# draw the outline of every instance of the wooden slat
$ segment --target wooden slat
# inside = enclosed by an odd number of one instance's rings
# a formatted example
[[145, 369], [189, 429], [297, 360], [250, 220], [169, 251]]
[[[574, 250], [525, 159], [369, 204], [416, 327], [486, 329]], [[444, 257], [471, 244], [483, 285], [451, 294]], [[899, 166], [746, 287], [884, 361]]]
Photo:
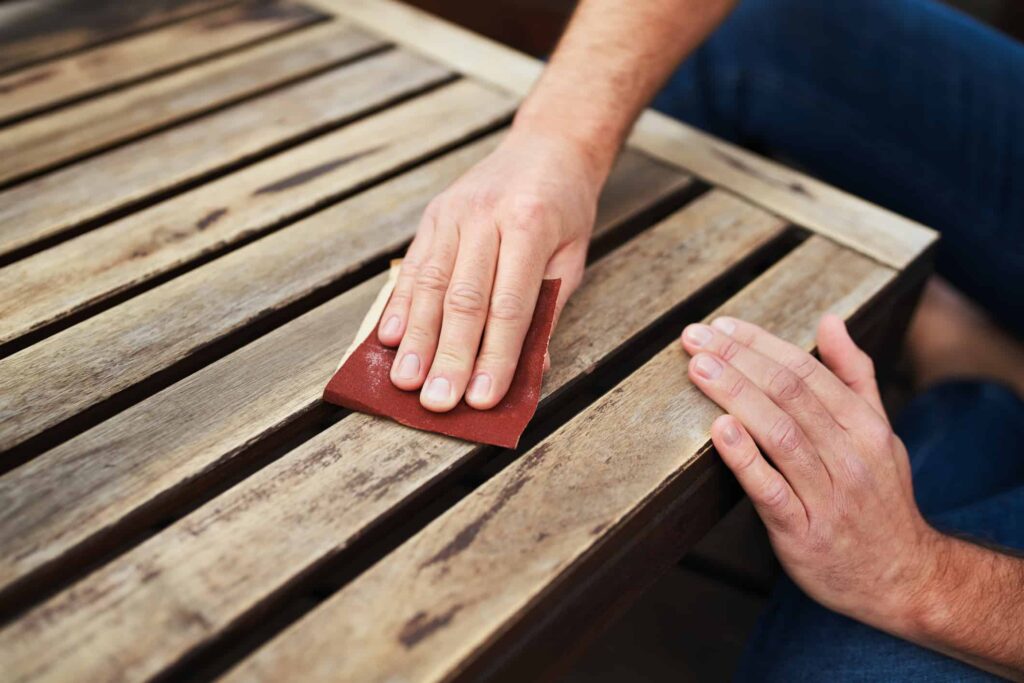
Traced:
[[[231, 272], [230, 298], [214, 301], [179, 281], [174, 280], [54, 335], [0, 361], [0, 452], [187, 356], [209, 342], [260, 317], [324, 284], [318, 280], [329, 266], [333, 279], [378, 255], [383, 243], [393, 250], [400, 246], [393, 233], [367, 234], [359, 231], [375, 217], [394, 229], [388, 221], [417, 186], [431, 178], [415, 173], [309, 218], [220, 259], [219, 272]], [[494, 125], [510, 113], [512, 104], [497, 94], [490, 94], [465, 81], [411, 103], [424, 119], [390, 118], [405, 128], [353, 136], [360, 150], [386, 136], [419, 137], [399, 145], [400, 158], [391, 157], [390, 169], [402, 159], [411, 161], [429, 145], [433, 150]], [[352, 170], [344, 165], [300, 184], [291, 184], [296, 171], [308, 171], [310, 166], [279, 166], [260, 188], [282, 188], [268, 201], [261, 199], [260, 204], [279, 215], [290, 206], [293, 194], [309, 198], [309, 186], [320, 187], [322, 199], [337, 194], [338, 186], [353, 185]], [[170, 225], [190, 234], [218, 232], [217, 221], [204, 220], [219, 204], [202, 205], [186, 219], [170, 215]], [[379, 157], [385, 150], [364, 157], [377, 169], [360, 175], [365, 181], [382, 171]], [[167, 301], [184, 291], [198, 298], [168, 310]], [[174, 235], [173, 227], [155, 236]], [[401, 225], [403, 237], [410, 226]], [[230, 213], [221, 218], [227, 224]]]
[[[828, 236], [893, 267], [904, 268], [935, 241], [937, 235], [926, 227], [774, 162], [765, 159], [656, 112], [648, 111], [639, 120], [628, 143], [656, 157], [678, 165], [713, 184], [733, 191], [747, 199], [802, 226]], [[542, 62], [395, 0], [315, 0], [315, 4], [338, 13], [374, 32], [420, 52], [463, 73], [477, 77], [519, 95], [525, 95], [542, 72]]]
[[[13, 585], [43, 568], [65, 562], [64, 556], [118, 527], [147, 507], [230, 461], [245, 448], [321, 404], [322, 389], [386, 276], [381, 274], [152, 397], [0, 478], [0, 509], [7, 511], [0, 524], [0, 596], [14, 592]], [[685, 189], [691, 180], [637, 153], [627, 153], [617, 164], [602, 195], [595, 232], [597, 237]], [[417, 216], [437, 190], [495, 146], [497, 138], [489, 138], [434, 165], [430, 183], [420, 183], [414, 201], [393, 207], [384, 221], [402, 228], [397, 237], [409, 237]], [[221, 284], [229, 280], [195, 273], [185, 277], [205, 297], [222, 298]], [[332, 243], [324, 243], [324, 258], [340, 261], [330, 250]], [[381, 227], [372, 223], [360, 227], [368, 233]], [[183, 301], [164, 303], [173, 308], [184, 305]]]
[[276, 148], [398, 98], [439, 83], [451, 76], [448, 71], [399, 49], [372, 56], [183, 125], [178, 126], [0, 192], [0, 256], [73, 229], [136, 202]]
[[[57, 680], [71, 674], [89, 679], [103, 679], [117, 674], [133, 680], [155, 674], [253, 609], [269, 596], [340, 550], [456, 465], [481, 449], [475, 445], [409, 429], [384, 420], [353, 414], [167, 529], [24, 616], [0, 634], [0, 652], [10, 653], [7, 668], [13, 681], [37, 678]], [[554, 367], [544, 390], [546, 398], [567, 387], [643, 329], [757, 248], [781, 233], [782, 222], [725, 194], [712, 192], [595, 264], [563, 317], [552, 346]]]
[[160, 29], [50, 62], [0, 76], [0, 121], [25, 115], [37, 110], [121, 85], [202, 59], [326, 18], [324, 14], [300, 5], [259, 0], [227, 8]]
[[0, 130], [0, 183], [5, 183], [152, 131], [315, 73], [380, 45], [379, 41], [343, 23], [327, 22], [230, 55], [21, 122]]
[[4, 71], [29, 63], [120, 37], [136, 31], [193, 15], [228, 4], [228, 0], [134, 0], [128, 3], [121, 0], [91, 0], [85, 3], [78, 0], [10, 0], [0, 6], [0, 71]]
[[[656, 513], [644, 504], [694, 464], [708, 444], [710, 423], [721, 412], [686, 380], [686, 355], [675, 341], [616, 388], [479, 489], [234, 670], [225, 680], [356, 680], [361, 681], [438, 680], [461, 670], [499, 635], [532, 610], [543, 610], [542, 601], [558, 587], [559, 579], [616, 535], [615, 531], [640, 514]], [[816, 321], [826, 310], [850, 317], [895, 276], [894, 271], [815, 236], [726, 305], [722, 312], [750, 319], [810, 349]]]
[[182, 265], [205, 254], [285, 222], [310, 209], [327, 204], [344, 193], [412, 163], [511, 115], [514, 104], [509, 98], [468, 81], [461, 81], [381, 112], [230, 175], [0, 269], [0, 289], [7, 294], [0, 304], [0, 343], [6, 342]]

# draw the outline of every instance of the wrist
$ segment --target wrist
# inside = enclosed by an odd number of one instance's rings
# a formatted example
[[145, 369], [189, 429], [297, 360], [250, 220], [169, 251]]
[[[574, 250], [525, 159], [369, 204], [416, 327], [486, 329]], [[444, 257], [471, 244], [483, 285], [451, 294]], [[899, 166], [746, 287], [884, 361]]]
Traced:
[[511, 127], [509, 138], [539, 140], [558, 149], [561, 153], [570, 155], [578, 161], [588, 181], [600, 190], [609, 175], [622, 143], [622, 136], [609, 127], [598, 125], [583, 125], [578, 121], [574, 121], [550, 107], [531, 106], [529, 99], [517, 113]]
[[958, 593], [958, 585], [963, 581], [962, 568], [963, 542], [931, 529], [923, 551], [919, 556], [919, 568], [915, 574], [915, 579], [903, 593], [899, 612], [891, 630], [903, 637], [918, 643], [932, 643], [942, 639], [942, 634], [949, 624], [954, 610], [952, 602]]

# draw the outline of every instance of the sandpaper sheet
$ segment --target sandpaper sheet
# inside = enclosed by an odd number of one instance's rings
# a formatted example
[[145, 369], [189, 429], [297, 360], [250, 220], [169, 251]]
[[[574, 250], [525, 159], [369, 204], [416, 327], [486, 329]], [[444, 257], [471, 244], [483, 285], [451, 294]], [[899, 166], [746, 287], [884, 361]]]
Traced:
[[419, 391], [404, 391], [394, 386], [390, 379], [390, 370], [396, 355], [396, 349], [386, 347], [379, 342], [376, 331], [381, 316], [393, 289], [399, 265], [393, 264], [388, 282], [379, 294], [337, 370], [324, 391], [324, 400], [357, 411], [390, 418], [407, 426], [477, 442], [512, 448], [516, 447], [522, 433], [535, 412], [539, 402], [543, 375], [544, 358], [550, 337], [560, 280], [544, 280], [510, 389], [503, 400], [492, 409], [483, 411], [472, 408], [462, 401], [448, 413], [436, 413], [423, 408], [419, 401]]

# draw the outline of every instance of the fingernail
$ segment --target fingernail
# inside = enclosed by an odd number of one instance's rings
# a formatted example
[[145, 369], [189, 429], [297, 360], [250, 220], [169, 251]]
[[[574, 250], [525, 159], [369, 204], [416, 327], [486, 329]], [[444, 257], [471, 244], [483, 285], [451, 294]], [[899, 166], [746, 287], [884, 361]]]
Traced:
[[440, 377], [435, 377], [427, 383], [423, 396], [429, 401], [437, 403], [446, 403], [449, 399], [451, 388], [451, 384], [446, 378]]
[[417, 354], [412, 353], [406, 353], [403, 357], [399, 365], [397, 375], [399, 379], [408, 380], [415, 379], [418, 375], [420, 364]]
[[381, 329], [383, 334], [389, 336], [395, 335], [399, 332], [400, 326], [400, 320], [397, 315], [392, 315], [385, 323]]
[[491, 386], [491, 379], [489, 375], [485, 373], [479, 373], [471, 379], [467, 393], [468, 398], [475, 401], [484, 401], [488, 398]]
[[736, 330], [736, 326], [735, 322], [727, 318], [718, 318], [712, 322], [712, 326], [730, 336]]
[[727, 422], [722, 430], [722, 437], [725, 443], [729, 445], [735, 445], [740, 440], [740, 434], [738, 430], [731, 422]]
[[703, 325], [690, 325], [684, 332], [684, 338], [696, 347], [703, 347], [712, 339], [713, 335], [712, 331], [707, 327]]
[[697, 357], [695, 364], [695, 370], [697, 374], [709, 380], [717, 379], [721, 374], [723, 369], [720, 363], [710, 356], [702, 355]]

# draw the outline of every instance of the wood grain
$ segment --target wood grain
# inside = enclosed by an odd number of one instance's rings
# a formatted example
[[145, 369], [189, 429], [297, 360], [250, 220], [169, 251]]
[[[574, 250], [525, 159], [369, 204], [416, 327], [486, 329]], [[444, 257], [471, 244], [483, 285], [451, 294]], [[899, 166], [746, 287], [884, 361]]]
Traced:
[[[407, 174], [226, 255], [184, 277], [172, 280], [12, 355], [0, 361], [0, 452], [185, 358], [224, 335], [257, 320], [356, 269], [365, 262], [398, 249], [414, 228], [424, 192], [432, 196], [441, 190], [434, 174], [442, 172], [433, 164], [424, 171]], [[474, 86], [465, 84], [448, 100], [455, 108], [427, 135], [439, 144], [447, 132], [454, 141], [508, 115], [510, 104], [497, 96], [490, 101], [473, 96], [468, 103], [463, 98]], [[208, 296], [203, 290], [215, 291], [214, 280], [224, 277], [222, 298]], [[327, 174], [312, 182], [331, 185]], [[348, 175], [343, 167], [337, 170], [336, 180]], [[288, 198], [280, 194], [278, 201], [284, 204]], [[290, 190], [303, 192], [303, 185]]]
[[0, 183], [6, 183], [153, 131], [316, 73], [379, 46], [379, 42], [343, 23], [328, 22], [201, 64], [15, 124], [0, 130]]
[[[731, 191], [806, 228], [822, 234], [893, 267], [904, 268], [935, 241], [937, 234], [922, 225], [862, 200], [777, 163], [758, 156], [649, 109], [640, 117], [628, 142], [653, 156], [681, 167], [715, 185]], [[315, 5], [333, 11], [374, 32], [453, 68], [519, 95], [526, 95], [542, 71], [542, 62], [395, 0], [313, 0]]]
[[399, 49], [372, 56], [179, 126], [155, 134], [0, 192], [0, 255], [74, 229], [141, 200], [194, 181], [220, 169], [238, 164], [399, 98], [440, 83], [452, 75], [448, 71]]
[[9, 0], [0, 6], [0, 72], [126, 35], [133, 32], [181, 19], [228, 4], [228, 0], [134, 0], [128, 3], [121, 0], [92, 0], [86, 3], [75, 0]]
[[0, 122], [65, 102], [187, 65], [313, 22], [327, 16], [304, 6], [259, 0], [233, 6], [57, 60], [0, 76]]
[[[6, 668], [14, 682], [33, 678], [58, 680], [68, 675], [101, 679], [118, 674], [134, 680], [156, 674], [257, 606], [270, 595], [339, 551], [480, 449], [474, 445], [416, 431], [383, 420], [356, 414], [348, 417], [143, 544], [42, 605], [0, 633], [0, 652], [10, 653]], [[724, 193], [712, 192], [592, 266], [577, 297], [571, 301], [551, 347], [555, 369], [544, 388], [547, 398], [590, 370], [640, 331], [783, 230], [782, 222]], [[336, 361], [336, 356], [324, 366], [325, 378]]]
[[508, 98], [468, 81], [460, 81], [381, 112], [159, 204], [0, 269], [0, 289], [7, 294], [0, 303], [0, 343], [14, 339], [218, 249], [292, 220], [302, 213], [327, 204], [346, 193], [461, 140], [510, 116], [515, 104]]
[[[544, 600], [569, 570], [615, 536], [615, 531], [637, 515], [654, 513], [644, 503], [693, 465], [708, 445], [710, 423], [721, 412], [686, 380], [686, 355], [675, 341], [625, 381], [296, 624], [260, 650], [225, 678], [229, 681], [278, 680], [285, 676], [311, 680], [438, 680], [448, 678], [485, 652], [489, 643], [518, 620], [544, 609]], [[751, 319], [806, 348], [813, 346], [813, 332], [819, 316], [827, 310], [849, 318], [894, 277], [894, 271], [815, 236], [724, 306], [722, 312]]]
[[[321, 404], [321, 394], [342, 350], [351, 338], [384, 278], [379, 275], [75, 438], [0, 478], [0, 509], [7, 511], [0, 522], [0, 596], [13, 593], [15, 584], [38, 571], [65, 561], [64, 557], [116, 528], [174, 491], [186, 491], [206, 473], [227, 463], [248, 447]], [[636, 153], [627, 153], [619, 160], [602, 195], [595, 232], [596, 239], [688, 186], [689, 178]], [[431, 174], [405, 205], [395, 201], [388, 229], [395, 235], [381, 244], [386, 248], [409, 236], [417, 215], [435, 192], [496, 145], [494, 136], [422, 170]], [[206, 297], [227, 298], [221, 287], [232, 279], [198, 273], [187, 275], [193, 293], [201, 289]], [[326, 251], [334, 245], [328, 241], [320, 252], [341, 266], [344, 261]], [[164, 299], [164, 305], [173, 310], [185, 305], [186, 297], [178, 301]]]

